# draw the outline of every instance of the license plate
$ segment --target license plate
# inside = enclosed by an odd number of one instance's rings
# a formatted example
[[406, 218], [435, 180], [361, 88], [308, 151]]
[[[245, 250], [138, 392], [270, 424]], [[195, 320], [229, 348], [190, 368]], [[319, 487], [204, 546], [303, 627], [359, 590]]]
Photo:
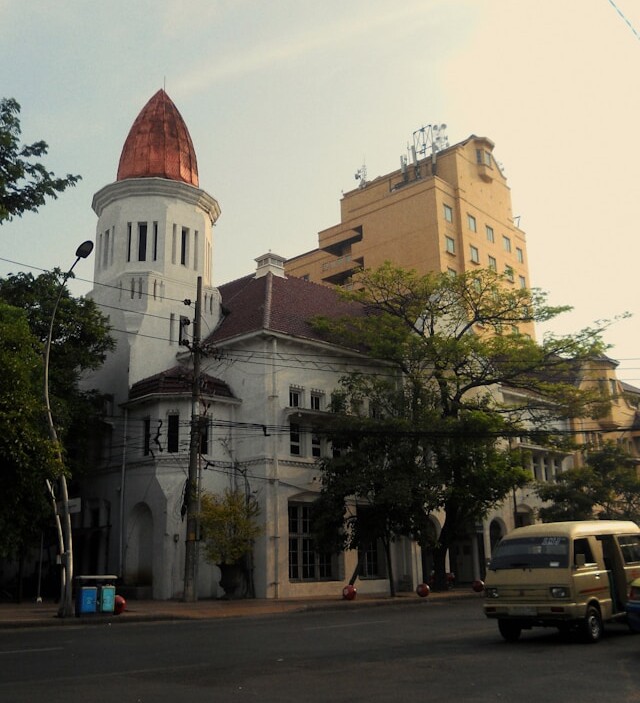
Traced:
[[532, 607], [522, 606], [515, 606], [509, 608], [509, 614], [516, 616], [536, 616], [536, 609]]

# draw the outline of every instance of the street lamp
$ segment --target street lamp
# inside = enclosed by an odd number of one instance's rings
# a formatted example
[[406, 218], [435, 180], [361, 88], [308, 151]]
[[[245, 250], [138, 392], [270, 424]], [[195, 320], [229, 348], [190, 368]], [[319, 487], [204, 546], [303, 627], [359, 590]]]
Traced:
[[[73, 614], [72, 586], [73, 572], [73, 553], [71, 523], [69, 508], [69, 498], [66, 477], [62, 469], [60, 477], [60, 488], [62, 507], [62, 516], [60, 549], [63, 568], [61, 601], [58, 613], [58, 617], [67, 617]], [[66, 283], [78, 262], [88, 257], [93, 249], [93, 242], [89, 240], [82, 243], [75, 252], [76, 260], [63, 277], [51, 316], [44, 357], [44, 394], [50, 438], [54, 444], [61, 468], [63, 468], [62, 451], [53, 420], [49, 397], [49, 364], [54, 322], [58, 306], [64, 291]]]

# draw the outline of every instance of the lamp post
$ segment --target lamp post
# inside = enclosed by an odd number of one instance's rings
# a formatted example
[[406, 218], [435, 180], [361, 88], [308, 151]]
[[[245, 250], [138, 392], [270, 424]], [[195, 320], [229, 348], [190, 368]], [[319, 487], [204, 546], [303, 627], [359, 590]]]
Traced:
[[[60, 542], [61, 559], [63, 568], [61, 601], [58, 613], [58, 617], [67, 617], [73, 614], [72, 588], [73, 570], [73, 553], [71, 523], [69, 508], [69, 498], [66, 477], [63, 470], [61, 470], [60, 479], [60, 494], [62, 506], [62, 513], [61, 530], [62, 538]], [[73, 264], [65, 274], [60, 284], [58, 293], [51, 316], [44, 357], [44, 397], [47, 413], [47, 418], [50, 438], [55, 446], [61, 469], [63, 469], [63, 462], [62, 451], [53, 420], [49, 397], [49, 364], [54, 322], [58, 306], [65, 288], [66, 283], [78, 262], [88, 257], [93, 249], [93, 242], [89, 240], [82, 243], [75, 252], [76, 258]]]

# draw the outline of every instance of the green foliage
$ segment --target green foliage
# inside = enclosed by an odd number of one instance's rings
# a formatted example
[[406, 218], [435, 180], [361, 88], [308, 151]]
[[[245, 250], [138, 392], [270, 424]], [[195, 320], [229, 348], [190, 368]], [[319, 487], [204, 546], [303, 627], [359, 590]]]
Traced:
[[261, 529], [255, 520], [260, 512], [258, 503], [252, 499], [247, 500], [242, 491], [226, 489], [223, 495], [204, 493], [201, 499], [200, 523], [205, 544], [205, 554], [208, 561], [215, 564], [234, 564], [251, 551], [253, 542], [261, 533]]
[[640, 523], [640, 480], [635, 462], [622, 449], [612, 442], [606, 442], [601, 449], [588, 452], [585, 466], [569, 470], [559, 475], [554, 483], [539, 484], [536, 489], [540, 499], [553, 502], [539, 510], [540, 516], [545, 522], [600, 518], [605, 519], [627, 519]]
[[[567, 336], [548, 336], [539, 344], [519, 330], [532, 328], [533, 323], [550, 320], [568, 308], [549, 306], [543, 293], [513, 287], [502, 275], [482, 269], [454, 277], [444, 274], [417, 275], [387, 263], [375, 271], [362, 271], [358, 281], [363, 287], [344, 296], [363, 305], [366, 312], [339, 319], [317, 319], [314, 324], [331, 341], [363, 351], [378, 361], [378, 375], [349, 374], [334, 398], [334, 409], [341, 415], [329, 431], [331, 441], [345, 450], [338, 458], [323, 461], [323, 488], [316, 521], [325, 536], [342, 511], [347, 517], [347, 529], [339, 533], [345, 546], [354, 546], [359, 534], [356, 515], [348, 513], [354, 496], [377, 515], [383, 533], [426, 539], [426, 512], [442, 508], [446, 516], [434, 554], [437, 579], [444, 580], [444, 557], [451, 543], [484, 517], [513, 488], [532, 478], [521, 466], [521, 458], [510, 451], [508, 437], [521, 436], [562, 444], [553, 434], [554, 422], [565, 417], [599, 415], [607, 406], [600, 389], [585, 391], [578, 387], [582, 363], [604, 352], [601, 334], [608, 323]], [[361, 416], [370, 408], [377, 410], [378, 420]]]
[[43, 164], [32, 159], [47, 155], [48, 147], [44, 141], [39, 141], [29, 145], [21, 145], [19, 141], [21, 134], [19, 115], [21, 107], [13, 98], [2, 98], [0, 102], [0, 223], [11, 220], [15, 216], [20, 216], [27, 211], [36, 211], [44, 204], [47, 197], [55, 198], [69, 186], [74, 186], [81, 177], [69, 174], [63, 178], [56, 177], [53, 173], [48, 171]]
[[100, 398], [94, 393], [79, 390], [78, 383], [81, 372], [97, 367], [113, 344], [105, 319], [91, 300], [71, 298], [67, 290], [63, 289], [55, 321], [50, 359], [50, 398], [53, 416], [63, 448], [66, 468], [61, 464], [57, 451], [49, 439], [43, 390], [44, 378], [43, 353], [54, 303], [60, 290], [59, 271], [34, 277], [30, 274], [20, 274], [0, 280], [0, 555], [15, 557], [38, 537], [42, 526], [52, 522], [52, 510], [45, 480], [55, 481], [65, 469], [73, 477], [90, 466], [87, 461], [89, 447], [96, 438], [95, 428], [101, 407]]
[[36, 541], [44, 523], [51, 519], [52, 511], [46, 488], [46, 480], [55, 480], [61, 470], [54, 447], [48, 439], [44, 422], [45, 410], [42, 398], [41, 374], [42, 362], [37, 352], [37, 342], [30, 332], [25, 312], [0, 302], [0, 557], [15, 558], [24, 548]]
[[[95, 433], [91, 429], [100, 410], [101, 400], [95, 393], [79, 390], [78, 383], [82, 373], [99, 367], [115, 344], [110, 336], [106, 318], [90, 298], [72, 298], [65, 286], [62, 292], [53, 327], [49, 369], [50, 402], [59, 437], [66, 451], [73, 475], [80, 469], [88, 450], [86, 445]], [[32, 334], [31, 347], [37, 354], [43, 354], [54, 305], [60, 289], [61, 273], [58, 269], [35, 277], [31, 274], [19, 273], [0, 280], [0, 300], [24, 311]], [[42, 396], [42, 375], [37, 395]], [[41, 375], [43, 369], [41, 356], [39, 368]]]

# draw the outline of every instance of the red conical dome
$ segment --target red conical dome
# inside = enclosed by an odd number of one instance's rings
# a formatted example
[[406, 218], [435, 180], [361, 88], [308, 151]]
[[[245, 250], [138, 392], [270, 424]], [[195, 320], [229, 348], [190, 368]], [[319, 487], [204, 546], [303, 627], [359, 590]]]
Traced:
[[134, 178], [157, 177], [185, 182], [197, 187], [199, 183], [196, 157], [194, 147], [184, 120], [167, 94], [161, 88], [148, 102], [141, 111], [133, 124], [125, 142], [120, 158], [117, 176], [117, 181]]

